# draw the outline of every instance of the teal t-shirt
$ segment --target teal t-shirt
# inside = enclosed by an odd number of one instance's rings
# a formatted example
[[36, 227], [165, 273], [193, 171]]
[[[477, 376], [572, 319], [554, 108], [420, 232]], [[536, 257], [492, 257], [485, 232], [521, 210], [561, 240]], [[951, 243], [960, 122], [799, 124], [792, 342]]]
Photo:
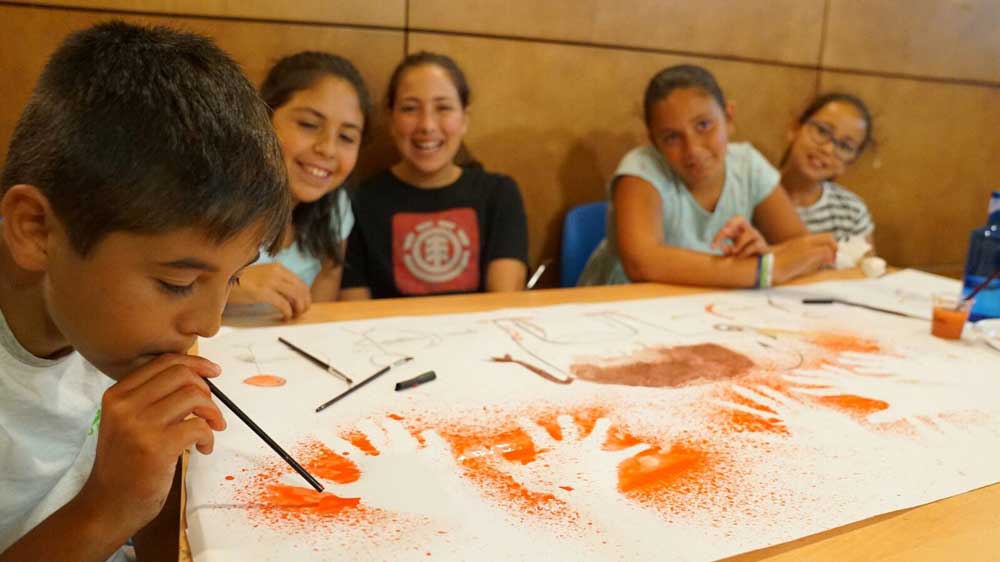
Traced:
[[710, 246], [714, 237], [730, 218], [739, 214], [751, 219], [757, 205], [769, 196], [780, 181], [780, 173], [749, 143], [730, 143], [727, 147], [725, 162], [725, 179], [722, 192], [714, 212], [707, 211], [694, 199], [681, 178], [675, 174], [661, 154], [652, 146], [643, 146], [632, 150], [623, 158], [608, 186], [609, 205], [607, 227], [607, 237], [592, 254], [579, 280], [579, 285], [621, 284], [630, 282], [620, 262], [616, 244], [613, 204], [613, 190], [620, 176], [634, 176], [649, 182], [660, 194], [664, 242], [669, 245], [706, 253], [719, 254]]
[[[320, 260], [304, 252], [296, 241], [292, 245], [271, 256], [262, 251], [261, 256], [254, 265], [272, 263], [279, 263], [294, 273], [310, 287], [321, 269]], [[338, 194], [337, 207], [339, 211], [339, 223], [340, 231], [338, 237], [341, 241], [346, 241], [354, 225], [354, 218], [350, 200], [345, 189], [339, 187]], [[333, 220], [330, 227], [333, 228]]]

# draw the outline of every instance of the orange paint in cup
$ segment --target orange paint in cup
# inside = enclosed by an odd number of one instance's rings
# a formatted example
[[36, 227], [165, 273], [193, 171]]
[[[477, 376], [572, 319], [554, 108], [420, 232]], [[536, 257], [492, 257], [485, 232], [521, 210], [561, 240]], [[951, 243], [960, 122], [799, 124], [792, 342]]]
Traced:
[[949, 293], [937, 293], [932, 296], [933, 307], [931, 333], [936, 337], [955, 340], [960, 339], [971, 309], [974, 303], [973, 299], [962, 301], [960, 295]]

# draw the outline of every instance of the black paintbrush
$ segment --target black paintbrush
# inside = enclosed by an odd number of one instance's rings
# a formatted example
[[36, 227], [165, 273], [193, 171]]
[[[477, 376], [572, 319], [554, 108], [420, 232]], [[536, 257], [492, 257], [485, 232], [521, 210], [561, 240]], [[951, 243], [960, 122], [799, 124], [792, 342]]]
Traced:
[[405, 357], [385, 366], [375, 373], [352, 387], [319, 406], [314, 410], [318, 413], [345, 397], [386, 373], [392, 368], [403, 364], [414, 359], [411, 357]]
[[204, 379], [208, 385], [213, 395], [219, 399], [224, 404], [270, 447], [298, 473], [318, 492], [322, 492], [324, 488], [319, 482], [270, 437], [246, 414], [237, 406], [208, 379]]
[[865, 304], [859, 303], [833, 298], [808, 298], [801, 300], [803, 304], [811, 305], [822, 304], [839, 304], [861, 308], [878, 312], [888, 314], [909, 318], [927, 320], [921, 317], [893, 310], [881, 308]]

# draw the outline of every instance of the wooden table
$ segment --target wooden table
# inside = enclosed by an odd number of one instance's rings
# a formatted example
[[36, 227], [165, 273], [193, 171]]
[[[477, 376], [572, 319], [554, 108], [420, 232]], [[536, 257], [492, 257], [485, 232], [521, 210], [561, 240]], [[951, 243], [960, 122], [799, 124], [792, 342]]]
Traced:
[[[839, 562], [847, 560], [950, 561], [1000, 561], [1000, 483], [920, 507], [889, 513], [801, 539], [727, 559], [740, 562], [762, 560], [787, 562], [804, 560]], [[540, 290], [505, 294], [483, 294], [316, 304], [302, 317], [290, 324], [341, 321], [407, 315], [427, 315], [485, 311], [511, 307], [536, 307], [567, 303], [583, 303], [641, 299], [702, 293], [710, 289], [654, 284]], [[858, 270], [822, 272], [799, 280], [795, 285], [834, 280], [863, 278]], [[243, 327], [275, 325], [274, 322], [231, 318], [226, 324]], [[182, 530], [180, 562], [191, 562], [186, 537]]]

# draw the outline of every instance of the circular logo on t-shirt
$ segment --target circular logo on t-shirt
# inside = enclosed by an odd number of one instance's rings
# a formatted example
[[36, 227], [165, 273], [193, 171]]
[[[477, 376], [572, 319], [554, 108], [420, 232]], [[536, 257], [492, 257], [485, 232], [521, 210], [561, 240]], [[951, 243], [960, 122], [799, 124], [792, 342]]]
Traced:
[[453, 222], [446, 220], [428, 220], [418, 224], [414, 231], [407, 234], [404, 243], [404, 263], [413, 276], [424, 282], [441, 283], [453, 280], [466, 270], [470, 257], [470, 241], [466, 233]]

